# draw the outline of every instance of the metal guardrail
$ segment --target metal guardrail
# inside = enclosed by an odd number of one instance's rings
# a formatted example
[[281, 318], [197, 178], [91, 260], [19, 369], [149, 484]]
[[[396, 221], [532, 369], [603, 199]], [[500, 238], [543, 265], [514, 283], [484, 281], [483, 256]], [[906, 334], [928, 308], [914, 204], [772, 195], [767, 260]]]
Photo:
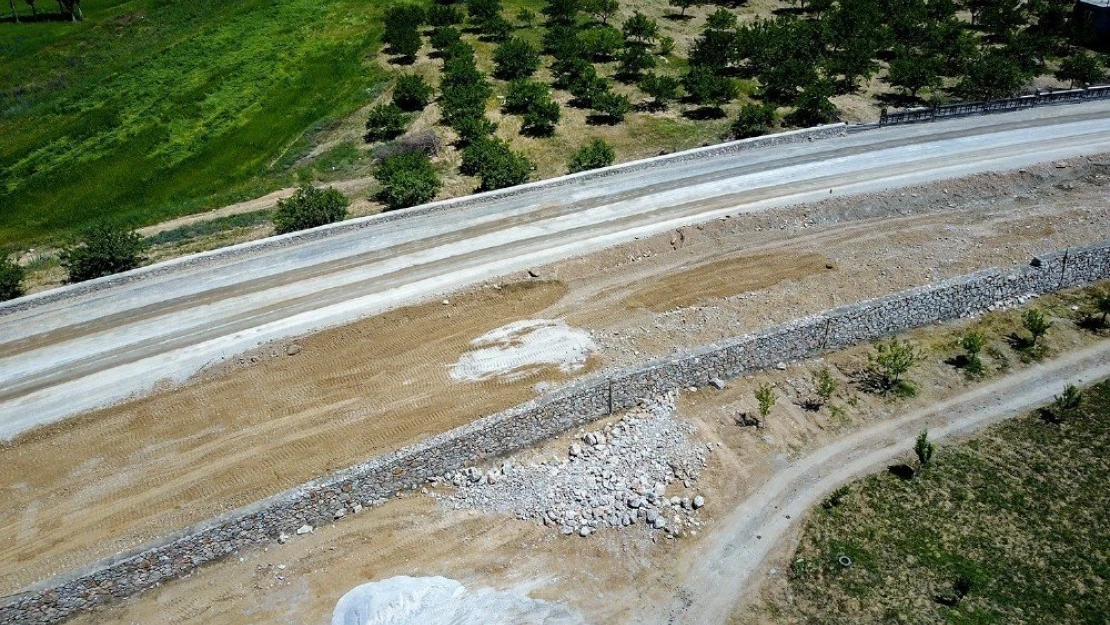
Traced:
[[962, 103], [917, 108], [892, 113], [883, 107], [878, 125], [884, 126], [908, 124], [933, 121], [943, 119], [1021, 110], [1039, 106], [1095, 100], [1110, 99], [1110, 85], [1103, 85], [1067, 90], [1039, 92], [1035, 94], [1006, 99], [982, 102]]

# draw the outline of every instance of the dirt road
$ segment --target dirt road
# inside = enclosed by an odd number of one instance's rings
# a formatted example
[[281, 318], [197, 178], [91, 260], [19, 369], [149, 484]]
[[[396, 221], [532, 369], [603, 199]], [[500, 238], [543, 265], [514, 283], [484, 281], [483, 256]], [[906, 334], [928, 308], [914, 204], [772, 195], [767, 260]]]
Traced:
[[737, 602], [758, 584], [757, 573], [767, 564], [768, 558], [814, 505], [839, 485], [876, 470], [893, 459], [910, 452], [916, 433], [928, 427], [931, 439], [939, 441], [973, 431], [1049, 403], [1068, 382], [1084, 386], [1110, 377], [1110, 345], [1104, 342], [1044, 364], [1037, 365], [919, 411], [867, 428], [820, 448], [771, 475], [763, 485], [722, 518], [713, 533], [696, 553], [687, 555], [691, 565], [679, 587], [677, 598], [667, 610], [652, 609], [632, 622], [701, 625], [727, 624]]
[[83, 411], [117, 402], [165, 383], [180, 381], [204, 367], [271, 340], [304, 334], [418, 301], [510, 272], [605, 248], [650, 234], [722, 216], [742, 214], [845, 194], [855, 194], [1107, 151], [1110, 147], [1110, 102], [1064, 108], [1050, 108], [922, 126], [888, 128], [826, 141], [777, 147], [599, 179], [560, 191], [558, 197], [524, 194], [470, 208], [387, 222], [346, 234], [213, 265], [195, 267], [3, 317], [0, 332], [0, 440]]

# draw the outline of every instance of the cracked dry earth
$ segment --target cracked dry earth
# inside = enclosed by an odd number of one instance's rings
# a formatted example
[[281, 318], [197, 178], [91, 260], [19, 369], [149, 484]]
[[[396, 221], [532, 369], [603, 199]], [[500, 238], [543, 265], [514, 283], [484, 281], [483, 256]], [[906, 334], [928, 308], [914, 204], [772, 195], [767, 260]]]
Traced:
[[[429, 303], [405, 308], [298, 340], [299, 352], [278, 344], [204, 373], [188, 383], [30, 433], [0, 450], [0, 592], [8, 594], [30, 583], [117, 552], [324, 474], [524, 401], [550, 385], [601, 367], [627, 364], [836, 306], [988, 267], [1027, 262], [1035, 253], [1110, 238], [1110, 216], [1107, 212], [1110, 157], [1099, 156], [1009, 173], [984, 175], [934, 186], [849, 198], [714, 221], [533, 270], [538, 277], [515, 276]], [[598, 348], [578, 372], [564, 373], [557, 366], [539, 367], [520, 379], [455, 380], [450, 370], [483, 334], [529, 319], [558, 319], [590, 333]]]

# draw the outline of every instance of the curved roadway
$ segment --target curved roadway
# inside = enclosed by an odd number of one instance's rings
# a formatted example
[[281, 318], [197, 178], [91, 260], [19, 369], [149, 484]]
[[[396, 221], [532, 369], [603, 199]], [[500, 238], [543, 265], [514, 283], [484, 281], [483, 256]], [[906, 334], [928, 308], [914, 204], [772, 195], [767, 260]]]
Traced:
[[160, 275], [0, 317], [0, 439], [8, 439], [22, 431], [147, 391], [163, 379], [182, 380], [213, 361], [240, 353], [266, 341], [299, 335], [417, 301], [501, 275], [607, 247], [653, 233], [726, 215], [862, 192], [910, 185], [1110, 151], [1110, 103], [1104, 102], [861, 132], [840, 138], [756, 150], [601, 178], [547, 192], [531, 192], [473, 206], [395, 220], [296, 245]]

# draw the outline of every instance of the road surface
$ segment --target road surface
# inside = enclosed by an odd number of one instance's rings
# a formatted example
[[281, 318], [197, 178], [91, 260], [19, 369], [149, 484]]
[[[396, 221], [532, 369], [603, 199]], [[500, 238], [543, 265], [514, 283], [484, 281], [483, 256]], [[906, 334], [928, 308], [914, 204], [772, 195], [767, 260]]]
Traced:
[[962, 435], [1046, 405], [1070, 383], [1083, 387], [1110, 377], [1110, 343], [1104, 341], [1093, 346], [1029, 368], [930, 407], [882, 423], [837, 440], [784, 467], [776, 470], [758, 490], [746, 498], [720, 520], [680, 583], [678, 595], [668, 610], [655, 609], [633, 622], [675, 625], [725, 625], [737, 602], [759, 582], [758, 574], [813, 506], [839, 486], [851, 480], [876, 471], [897, 458], [910, 455], [917, 433], [927, 427], [932, 441]]
[[165, 274], [0, 317], [0, 439], [149, 390], [162, 381], [181, 381], [209, 364], [271, 341], [303, 334], [418, 301], [502, 275], [607, 247], [657, 232], [726, 215], [853, 194], [1110, 151], [1110, 103], [1102, 102], [913, 126], [886, 128], [829, 140], [757, 150], [587, 181], [550, 192], [523, 194], [478, 205], [392, 221], [314, 241]]

